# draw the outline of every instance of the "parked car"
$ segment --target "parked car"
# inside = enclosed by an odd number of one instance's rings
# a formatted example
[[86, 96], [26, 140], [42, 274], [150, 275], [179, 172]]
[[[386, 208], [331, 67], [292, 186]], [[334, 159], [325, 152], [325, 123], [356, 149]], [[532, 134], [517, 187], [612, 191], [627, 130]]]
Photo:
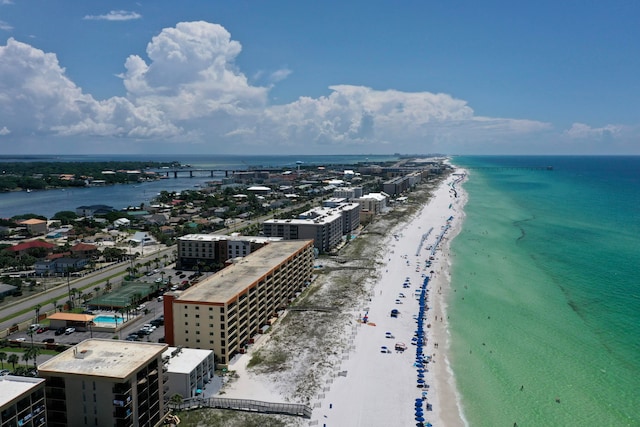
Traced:
[[36, 331], [41, 328], [41, 325], [39, 324], [31, 324], [28, 329], [30, 331]]
[[2, 369], [1, 371], [0, 369], [0, 376], [10, 375], [10, 371], [6, 369]]
[[55, 343], [55, 339], [53, 338], [47, 338], [42, 340], [43, 343], [51, 344]]
[[44, 333], [47, 330], [43, 327], [41, 327], [37, 329], [36, 332], [38, 334]]
[[76, 331], [75, 327], [68, 327], [70, 328], [66, 328], [64, 332], [65, 335], [69, 335], [75, 332]]
[[65, 333], [65, 329], [64, 327], [60, 327], [55, 330], [55, 335], [57, 336], [61, 335]]
[[162, 302], [163, 300], [163, 296], [158, 296], [157, 299], [158, 302]]

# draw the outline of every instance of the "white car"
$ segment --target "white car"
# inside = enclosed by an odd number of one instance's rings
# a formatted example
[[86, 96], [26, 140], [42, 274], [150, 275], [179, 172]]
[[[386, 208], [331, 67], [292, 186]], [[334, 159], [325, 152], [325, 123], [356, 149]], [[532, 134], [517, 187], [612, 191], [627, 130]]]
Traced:
[[66, 328], [65, 333], [65, 335], [69, 335], [75, 332], [77, 330], [73, 327], [68, 327], [70, 328]]

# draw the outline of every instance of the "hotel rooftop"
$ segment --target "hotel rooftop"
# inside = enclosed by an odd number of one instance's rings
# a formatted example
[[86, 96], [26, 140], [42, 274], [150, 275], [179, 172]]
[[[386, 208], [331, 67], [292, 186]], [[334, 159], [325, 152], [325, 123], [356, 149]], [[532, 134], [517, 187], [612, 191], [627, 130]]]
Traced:
[[233, 299], [246, 288], [248, 283], [254, 283], [299, 251], [306, 247], [312, 241], [308, 240], [289, 240], [272, 242], [261, 248], [253, 254], [225, 268], [185, 291], [176, 297], [176, 302], [186, 301], [199, 302], [217, 302], [224, 303]]
[[99, 339], [88, 339], [39, 365], [39, 370], [50, 374], [61, 373], [104, 377], [122, 379], [126, 378], [136, 371], [142, 365], [166, 349], [166, 344]]

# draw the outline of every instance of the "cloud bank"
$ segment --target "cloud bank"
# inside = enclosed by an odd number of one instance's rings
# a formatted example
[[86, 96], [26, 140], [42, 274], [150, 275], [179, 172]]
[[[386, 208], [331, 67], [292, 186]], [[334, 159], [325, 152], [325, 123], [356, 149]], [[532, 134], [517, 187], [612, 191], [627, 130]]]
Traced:
[[[74, 141], [84, 152], [91, 151], [91, 145], [106, 140], [125, 140], [148, 148], [150, 143], [171, 151], [171, 144], [192, 143], [191, 149], [209, 152], [246, 153], [400, 152], [483, 153], [490, 149], [505, 152], [525, 151], [529, 142], [551, 137], [569, 140], [606, 132], [614, 138], [618, 135], [613, 126], [596, 129], [577, 123], [565, 132], [555, 131], [550, 124], [533, 120], [477, 116], [466, 101], [441, 93], [382, 90], [353, 85], [333, 85], [326, 96], [315, 98], [302, 96], [290, 104], [276, 105], [269, 102], [269, 90], [277, 83], [285, 84], [292, 71], [286, 68], [267, 73], [270, 87], [252, 85], [235, 63], [243, 48], [223, 26], [206, 22], [182, 22], [173, 27], [164, 29], [148, 43], [145, 58], [134, 54], [125, 59], [121, 77], [127, 95], [98, 101], [69, 79], [54, 53], [46, 53], [30, 45], [11, 38], [0, 49], [0, 141], [23, 138]], [[84, 17], [88, 19], [122, 20], [141, 18], [136, 13], [112, 10], [108, 15]], [[173, 145], [175, 153], [181, 147]]]

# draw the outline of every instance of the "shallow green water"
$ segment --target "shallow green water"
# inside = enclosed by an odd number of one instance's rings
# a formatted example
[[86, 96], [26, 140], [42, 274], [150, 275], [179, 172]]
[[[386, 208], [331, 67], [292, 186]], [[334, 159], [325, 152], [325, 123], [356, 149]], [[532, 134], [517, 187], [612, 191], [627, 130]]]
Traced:
[[463, 229], [453, 242], [452, 291], [449, 310], [453, 339], [452, 362], [466, 417], [472, 426], [554, 425], [561, 426], [640, 426], [640, 407], [638, 393], [640, 382], [640, 284], [635, 270], [640, 264], [640, 176], [640, 157], [615, 163], [609, 158], [455, 158], [460, 166], [554, 164], [554, 171], [518, 169], [470, 169], [471, 175], [464, 187], [469, 196]]

